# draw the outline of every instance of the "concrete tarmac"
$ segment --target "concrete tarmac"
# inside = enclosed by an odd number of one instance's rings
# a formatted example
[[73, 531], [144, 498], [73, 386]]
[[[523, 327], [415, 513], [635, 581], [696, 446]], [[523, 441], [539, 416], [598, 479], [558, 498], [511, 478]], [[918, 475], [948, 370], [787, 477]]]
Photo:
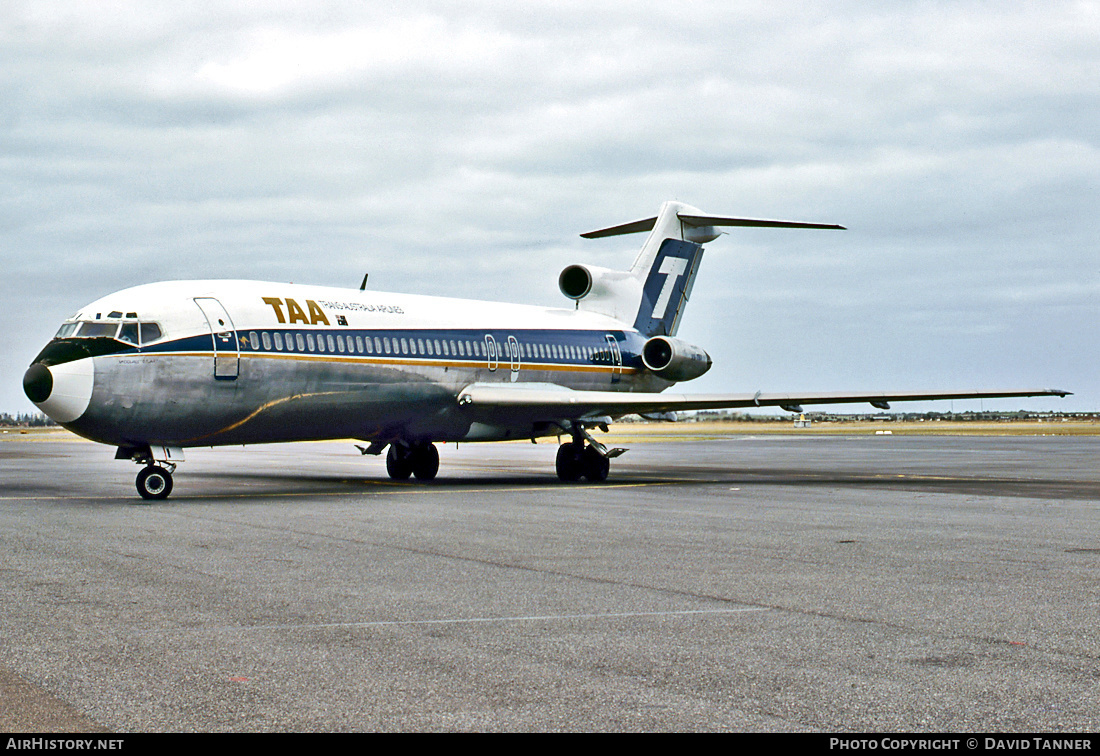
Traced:
[[583, 731], [1095, 731], [1100, 728], [1100, 510], [1100, 437], [725, 436], [633, 443], [604, 484], [560, 485], [553, 474], [554, 443], [442, 446], [440, 478], [428, 484], [388, 481], [382, 458], [362, 457], [348, 442], [188, 451], [169, 501], [145, 506], [133, 489], [137, 466], [113, 459], [113, 449], [61, 436], [0, 441], [0, 727], [8, 731], [372, 731], [376, 730]]

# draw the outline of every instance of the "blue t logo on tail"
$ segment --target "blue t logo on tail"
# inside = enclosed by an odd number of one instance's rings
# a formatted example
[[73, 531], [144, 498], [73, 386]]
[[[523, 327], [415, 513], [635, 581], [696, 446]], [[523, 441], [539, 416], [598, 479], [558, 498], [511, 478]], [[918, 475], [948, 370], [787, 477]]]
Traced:
[[701, 245], [672, 239], [665, 239], [659, 249], [644, 285], [642, 297], [634, 327], [644, 335], [674, 335], [696, 274], [703, 249]]

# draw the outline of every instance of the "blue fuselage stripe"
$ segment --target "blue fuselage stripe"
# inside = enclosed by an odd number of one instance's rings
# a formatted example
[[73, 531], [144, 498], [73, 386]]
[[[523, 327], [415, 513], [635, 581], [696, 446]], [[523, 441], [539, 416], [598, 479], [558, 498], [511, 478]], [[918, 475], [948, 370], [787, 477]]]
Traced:
[[[628, 331], [490, 330], [307, 328], [290, 328], [282, 327], [225, 332], [226, 339], [219, 345], [218, 352], [224, 354], [240, 351], [240, 355], [296, 354], [319, 357], [414, 358], [419, 362], [490, 361], [507, 366], [512, 359], [510, 337], [514, 338], [519, 348], [518, 362], [526, 366], [573, 364], [640, 367], [640, 352], [644, 341], [638, 334]], [[205, 333], [121, 351], [118, 355], [134, 354], [215, 353], [211, 334]], [[487, 351], [490, 336], [495, 353], [491, 357]], [[614, 359], [613, 350], [618, 350], [619, 359]]]

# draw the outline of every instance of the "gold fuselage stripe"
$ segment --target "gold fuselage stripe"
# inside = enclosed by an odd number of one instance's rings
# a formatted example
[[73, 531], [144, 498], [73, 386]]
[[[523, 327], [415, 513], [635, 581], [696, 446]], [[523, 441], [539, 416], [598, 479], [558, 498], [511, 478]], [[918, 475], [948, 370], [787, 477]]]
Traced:
[[[423, 367], [444, 367], [474, 369], [490, 369], [486, 359], [464, 361], [406, 358], [381, 357], [374, 355], [345, 356], [325, 354], [306, 354], [295, 352], [278, 353], [257, 351], [242, 351], [238, 354], [241, 359], [273, 359], [350, 364], [355, 363], [367, 363], [375, 365]], [[613, 372], [632, 374], [638, 372], [636, 368], [614, 365], [584, 365], [565, 363], [521, 362], [517, 365], [519, 370], [539, 370], [598, 373]], [[105, 357], [189, 357], [212, 358], [215, 352], [155, 352], [103, 355]], [[497, 360], [495, 370], [511, 370], [512, 362], [505, 360]], [[220, 357], [231, 359], [238, 356], [235, 351], [217, 352]]]

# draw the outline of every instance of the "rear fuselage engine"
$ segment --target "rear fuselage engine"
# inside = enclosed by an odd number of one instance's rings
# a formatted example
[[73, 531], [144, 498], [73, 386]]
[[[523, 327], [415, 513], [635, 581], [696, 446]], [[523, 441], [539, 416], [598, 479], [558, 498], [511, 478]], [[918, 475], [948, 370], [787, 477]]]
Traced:
[[653, 373], [664, 379], [677, 382], [690, 380], [701, 376], [710, 369], [712, 362], [710, 356], [702, 349], [675, 338], [664, 336], [654, 336], [645, 343], [641, 353], [644, 366]]

